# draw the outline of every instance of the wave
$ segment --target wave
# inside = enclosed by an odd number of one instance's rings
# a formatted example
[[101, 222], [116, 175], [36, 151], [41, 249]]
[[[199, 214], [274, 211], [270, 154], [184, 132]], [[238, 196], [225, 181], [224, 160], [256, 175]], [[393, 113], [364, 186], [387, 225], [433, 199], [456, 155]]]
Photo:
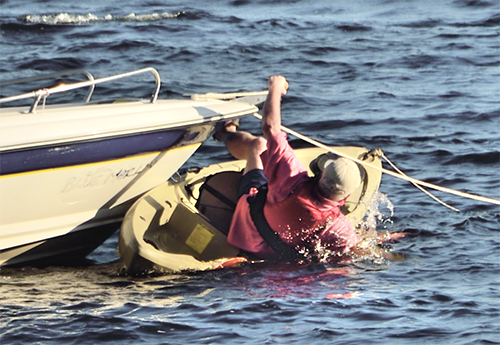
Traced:
[[56, 71], [59, 70], [68, 70], [82, 68], [80, 67], [85, 66], [86, 61], [82, 59], [76, 58], [56, 58], [48, 59], [42, 58], [40, 59], [35, 59], [28, 62], [20, 64], [17, 68], [21, 70], [27, 69], [39, 70], [43, 71], [52, 70]]
[[311, 122], [296, 123], [292, 124], [292, 127], [303, 131], [316, 132], [322, 132], [330, 130], [339, 130], [351, 127], [367, 126], [371, 123], [364, 120], [359, 119], [349, 120], [336, 120], [326, 119], [328, 120]]
[[63, 30], [67, 30], [71, 28], [74, 24], [71, 25], [69, 24], [62, 26], [58, 26], [50, 24], [42, 23], [20, 23], [10, 22], [8, 23], [0, 23], [0, 29], [2, 32], [19, 33], [27, 32], [38, 33], [51, 33]]
[[427, 19], [405, 23], [398, 24], [398, 26], [408, 28], [425, 29], [429, 29], [438, 27], [443, 26], [448, 26], [461, 28], [466, 27], [494, 27], [499, 25], [500, 19], [500, 14], [495, 14], [484, 19], [468, 22], [446, 22], [442, 20]]
[[40, 15], [30, 14], [18, 17], [19, 20], [24, 23], [35, 24], [67, 25], [76, 25], [89, 24], [103, 22], [150, 22], [168, 19], [174, 19], [182, 16], [182, 12], [169, 13], [169, 12], [158, 13], [143, 14], [139, 14], [131, 13], [125, 16], [116, 16], [109, 14], [101, 16], [92, 13], [84, 14], [77, 14], [61, 13]]
[[435, 67], [437, 68], [449, 64], [450, 58], [446, 56], [442, 56], [426, 54], [413, 54], [404, 56], [377, 63], [376, 67], [380, 68], [381, 67], [401, 68], [414, 69], [431, 68]]
[[425, 28], [433, 28], [444, 24], [442, 20], [436, 20], [426, 19], [428, 20], [424, 20], [407, 23], [403, 23], [399, 24], [399, 26], [407, 28], [416, 28], [420, 29]]
[[373, 29], [371, 27], [360, 24], [344, 24], [342, 25], [337, 25], [336, 28], [344, 32], [365, 32], [370, 31]]
[[466, 27], [496, 27], [499, 25], [500, 19], [500, 14], [496, 13], [496, 14], [482, 20], [481, 20], [470, 22], [462, 23], [464, 22], [454, 23], [453, 22], [452, 26], [461, 28]]
[[447, 165], [463, 164], [465, 163], [482, 164], [488, 165], [491, 164], [496, 164], [500, 163], [500, 151], [493, 151], [491, 152], [478, 153], [470, 154], [466, 154], [455, 156], [444, 163]]
[[483, 165], [496, 164], [500, 163], [500, 151], [494, 151], [478, 153], [472, 153], [457, 155], [447, 150], [439, 149], [428, 153], [430, 155], [441, 162], [444, 165], [450, 165], [465, 164], [470, 163]]
[[101, 16], [93, 13], [81, 14], [73, 14], [65, 12], [39, 15], [35, 14], [22, 15], [17, 17], [18, 21], [28, 24], [70, 25], [82, 25], [106, 22], [153, 22], [172, 19], [195, 20], [200, 20], [207, 19], [211, 21], [220, 23], [241, 24], [244, 20], [235, 16], [217, 16], [202, 10], [186, 12], [182, 11], [172, 12], [157, 12], [142, 14], [131, 13], [124, 16], [113, 15], [109, 13]]
[[462, 0], [458, 0], [454, 2], [460, 6], [467, 7], [486, 7], [497, 6], [498, 4], [498, 2], [494, 1], [474, 0], [466, 1]]
[[[444, 118], [448, 117], [450, 120], [470, 123], [489, 122], [497, 123], [500, 115], [500, 109], [494, 109], [494, 110], [483, 112], [466, 111], [453, 114], [440, 113], [428, 115], [425, 118], [425, 120], [436, 121], [441, 122]], [[458, 134], [464, 134], [462, 133], [455, 133]], [[440, 97], [444, 97], [441, 94]]]

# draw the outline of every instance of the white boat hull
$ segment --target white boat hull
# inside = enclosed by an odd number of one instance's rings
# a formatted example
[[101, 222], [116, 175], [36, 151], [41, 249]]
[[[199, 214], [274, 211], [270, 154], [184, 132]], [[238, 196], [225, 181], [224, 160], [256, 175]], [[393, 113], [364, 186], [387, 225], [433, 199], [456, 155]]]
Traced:
[[126, 211], [136, 198], [166, 180], [182, 166], [203, 142], [209, 138], [216, 123], [221, 120], [238, 118], [249, 115], [258, 110], [254, 105], [239, 102], [176, 100], [162, 100], [153, 104], [140, 101], [123, 103], [58, 105], [37, 110], [36, 114], [28, 113], [28, 108], [0, 108], [0, 266], [34, 264], [67, 263], [69, 259], [80, 259], [87, 255], [118, 229]]
[[[105, 162], [31, 172], [7, 176], [0, 179], [0, 195], [14, 195], [15, 198], [0, 198], [0, 241], [2, 248], [14, 248], [0, 253], [0, 265], [15, 265], [25, 261], [20, 254], [33, 249], [51, 239], [58, 238], [72, 232], [86, 231], [91, 228], [115, 226], [111, 233], [117, 229], [124, 215], [134, 198], [167, 179], [193, 154], [200, 144], [188, 146], [163, 152], [146, 154]], [[103, 242], [102, 237], [94, 242], [90, 235], [82, 244], [87, 243], [90, 251]], [[43, 260], [45, 255], [38, 255], [35, 260]], [[104, 239], [110, 236], [109, 231], [103, 235]], [[68, 255], [71, 256], [72, 248], [67, 248]], [[53, 256], [54, 252], [48, 252], [47, 257]]]

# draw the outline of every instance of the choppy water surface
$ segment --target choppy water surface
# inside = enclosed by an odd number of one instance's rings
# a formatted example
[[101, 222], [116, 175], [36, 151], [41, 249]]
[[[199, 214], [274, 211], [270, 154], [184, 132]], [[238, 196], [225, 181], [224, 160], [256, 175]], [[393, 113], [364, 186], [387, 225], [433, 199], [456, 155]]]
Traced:
[[[0, 1], [0, 79], [5, 80], [82, 67], [98, 78], [148, 66], [157, 67], [163, 79], [160, 97], [180, 97], [187, 93], [262, 90], [269, 75], [284, 74], [290, 81], [290, 90], [283, 103], [283, 124], [327, 144], [378, 147], [408, 175], [450, 188], [500, 199], [500, 5], [498, 1], [298, 1], [101, 1]], [[380, 190], [395, 207], [389, 221], [379, 222], [378, 231], [409, 231], [411, 236], [391, 244], [392, 250], [406, 255], [405, 261], [366, 261], [344, 266], [319, 264], [306, 267], [282, 266], [252, 266], [214, 272], [142, 278], [118, 276], [116, 266], [117, 233], [91, 255], [86, 266], [2, 269], [0, 280], [0, 343], [5, 344], [93, 344], [97, 343], [240, 344], [500, 344], [500, 207], [437, 192], [438, 196], [461, 210], [460, 214], [439, 205], [407, 183], [385, 175]], [[203, 165], [230, 158], [222, 145], [209, 140], [188, 163]], [[134, 83], [120, 82], [115, 85], [120, 96], [147, 97], [153, 88], [146, 76]], [[242, 128], [258, 131], [257, 120], [242, 120]], [[96, 94], [106, 96], [114, 93], [110, 86], [97, 88]], [[2, 96], [25, 91], [18, 87], [0, 90]], [[294, 148], [308, 145], [291, 137]]]

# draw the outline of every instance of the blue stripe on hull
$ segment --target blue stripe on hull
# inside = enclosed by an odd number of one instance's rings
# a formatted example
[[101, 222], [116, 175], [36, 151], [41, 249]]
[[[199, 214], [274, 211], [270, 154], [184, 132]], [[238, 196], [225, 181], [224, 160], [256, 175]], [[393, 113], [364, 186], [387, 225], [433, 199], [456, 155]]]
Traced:
[[157, 132], [145, 133], [131, 136], [111, 138], [99, 140], [88, 141], [55, 146], [20, 150], [0, 154], [0, 175], [6, 175], [53, 168], [98, 162], [130, 156], [145, 153], [165, 150], [177, 144], [183, 140], [188, 141], [193, 140], [199, 133], [190, 133], [185, 137], [187, 130], [180, 129]]

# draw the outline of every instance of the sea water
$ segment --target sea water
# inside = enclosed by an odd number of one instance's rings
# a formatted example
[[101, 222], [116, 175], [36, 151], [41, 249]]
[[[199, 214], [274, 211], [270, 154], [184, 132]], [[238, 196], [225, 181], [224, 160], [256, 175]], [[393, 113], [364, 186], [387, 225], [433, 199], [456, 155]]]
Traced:
[[[260, 1], [240, 0], [194, 1], [98, 1], [0, 0], [0, 79], [7, 80], [70, 69], [87, 69], [97, 78], [149, 66], [155, 67], [162, 76], [161, 98], [174, 98], [193, 93], [265, 90], [268, 75], [285, 74], [291, 86], [283, 102], [283, 125], [329, 145], [352, 145], [382, 149], [386, 156], [409, 176], [449, 188], [500, 200], [500, 3], [496, 0], [349, 1], [305, 0]], [[409, 232], [407, 237], [388, 244], [388, 250], [405, 255], [402, 261], [366, 260], [346, 265], [318, 264], [303, 266], [281, 265], [253, 265], [219, 271], [136, 278], [117, 274], [117, 232], [78, 267], [3, 268], [0, 275], [0, 344], [387, 344], [500, 344], [500, 207], [440, 192], [434, 194], [461, 211], [457, 212], [442, 206], [406, 182], [384, 174], [380, 191], [394, 207], [377, 220], [378, 232]], [[153, 89], [146, 77], [96, 88], [96, 96], [148, 97]], [[187, 163], [200, 166], [230, 159], [223, 145], [209, 139]], [[241, 128], [259, 133], [258, 120], [251, 118], [241, 120]], [[11, 87], [0, 90], [1, 97], [26, 90]], [[292, 147], [306, 147], [310, 145], [290, 136]], [[68, 101], [53, 95], [48, 102]]]

